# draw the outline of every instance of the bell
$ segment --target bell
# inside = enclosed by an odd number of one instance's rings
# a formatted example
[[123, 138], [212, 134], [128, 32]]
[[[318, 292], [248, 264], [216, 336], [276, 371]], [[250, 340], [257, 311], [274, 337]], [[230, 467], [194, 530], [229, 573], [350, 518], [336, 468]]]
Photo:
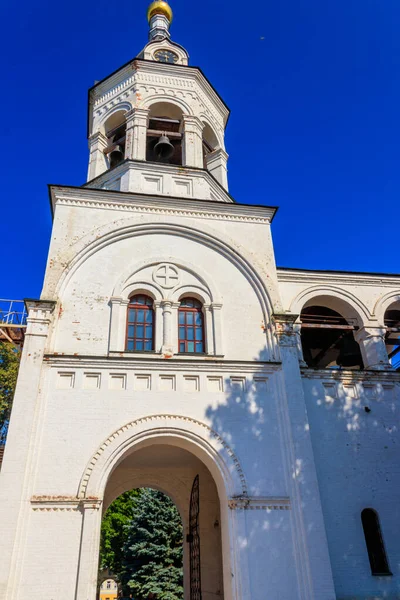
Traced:
[[355, 339], [354, 339], [353, 335], [348, 335], [343, 338], [339, 346], [339, 354], [336, 360], [337, 364], [342, 367], [351, 367], [358, 366], [362, 367], [362, 359], [359, 346]]
[[109, 156], [110, 165], [110, 169], [116, 166], [124, 160], [124, 154], [122, 150], [121, 146], [117, 145], [111, 152]]
[[154, 147], [154, 153], [155, 157], [159, 160], [167, 160], [173, 155], [174, 151], [174, 147], [171, 143], [169, 139], [166, 135], [161, 135], [157, 143]]

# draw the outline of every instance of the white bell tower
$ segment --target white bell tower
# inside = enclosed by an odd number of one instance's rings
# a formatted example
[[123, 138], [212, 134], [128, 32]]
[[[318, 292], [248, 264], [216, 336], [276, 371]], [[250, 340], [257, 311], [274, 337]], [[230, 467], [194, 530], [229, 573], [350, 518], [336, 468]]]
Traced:
[[223, 136], [230, 111], [199, 68], [188, 66], [188, 54], [184, 48], [170, 40], [169, 26], [172, 20], [172, 10], [166, 2], [156, 1], [151, 4], [148, 11], [150, 29], [148, 43], [137, 57], [94, 86], [89, 93], [89, 144], [90, 154], [87, 187], [129, 192], [145, 193], [232, 202], [228, 193], [227, 170], [227, 155]]

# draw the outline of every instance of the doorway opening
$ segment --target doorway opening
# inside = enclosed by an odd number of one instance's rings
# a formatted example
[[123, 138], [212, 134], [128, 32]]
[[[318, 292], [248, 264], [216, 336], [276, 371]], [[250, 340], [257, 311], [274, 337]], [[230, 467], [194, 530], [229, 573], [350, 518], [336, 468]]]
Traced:
[[126, 456], [112, 471], [105, 489], [99, 567], [99, 576], [106, 571], [112, 574], [118, 585], [118, 598], [140, 600], [211, 600], [224, 599], [220, 501], [216, 485], [210, 472], [203, 462], [191, 452], [181, 447], [159, 441], [149, 440]]

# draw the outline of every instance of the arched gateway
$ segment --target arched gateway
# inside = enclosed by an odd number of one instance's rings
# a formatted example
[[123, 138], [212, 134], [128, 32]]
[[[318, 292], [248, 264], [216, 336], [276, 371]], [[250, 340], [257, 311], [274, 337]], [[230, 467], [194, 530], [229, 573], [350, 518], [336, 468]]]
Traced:
[[[78, 597], [95, 598], [98, 567], [97, 561], [102, 513], [114, 499], [124, 492], [134, 488], [147, 487], [158, 489], [172, 498], [180, 513], [185, 533], [184, 558], [184, 578], [185, 600], [200, 600], [214, 597], [240, 598], [240, 575], [235, 565], [236, 561], [233, 540], [235, 525], [230, 504], [231, 499], [247, 499], [247, 488], [245, 478], [239, 461], [227, 443], [207, 425], [192, 418], [175, 415], [150, 415], [126, 424], [110, 435], [99, 447], [90, 459], [81, 480], [77, 497], [81, 499], [85, 512], [82, 528], [82, 543], [78, 581]], [[193, 589], [204, 589], [202, 593], [194, 593]]]

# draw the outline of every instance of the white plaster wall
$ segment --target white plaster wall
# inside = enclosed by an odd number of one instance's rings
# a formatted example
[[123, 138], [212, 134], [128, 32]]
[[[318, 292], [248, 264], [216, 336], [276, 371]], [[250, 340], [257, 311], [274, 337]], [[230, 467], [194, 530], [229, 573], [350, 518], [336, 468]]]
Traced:
[[[399, 424], [399, 407], [400, 391], [396, 376], [384, 378], [379, 376], [343, 375], [310, 371], [303, 380], [316, 466], [336, 592], [338, 600], [364, 600], [368, 598], [391, 599], [400, 598], [400, 547], [398, 542], [400, 533], [399, 447], [400, 441]], [[372, 577], [361, 521], [361, 511], [365, 508], [373, 508], [378, 512], [390, 568], [394, 577]], [[371, 412], [365, 412], [364, 406], [370, 407]]]
[[76, 542], [81, 539], [82, 515], [79, 510], [63, 511], [45, 510], [30, 510], [29, 521], [25, 523], [25, 552], [21, 568], [23, 575], [18, 586], [18, 598], [47, 598], [56, 600], [58, 598], [75, 598], [79, 558], [79, 546]]
[[[282, 432], [278, 421], [279, 399], [275, 393], [274, 372], [241, 370], [239, 364], [216, 369], [208, 365], [177, 365], [170, 361], [164, 366], [147, 364], [139, 366], [124, 358], [111, 368], [97, 365], [92, 361], [85, 366], [77, 359], [69, 363], [47, 368], [48, 392], [41, 423], [42, 433], [40, 454], [33, 495], [75, 495], [84, 470], [92, 455], [114, 431], [142, 416], [161, 414], [182, 415], [206, 423], [226, 440], [239, 457], [246, 476], [249, 493], [262, 496], [283, 496], [287, 495], [280, 443]], [[125, 389], [114, 390], [113, 375], [125, 376]], [[93, 386], [93, 375], [98, 375], [98, 388], [85, 389], [88, 385]], [[193, 391], [193, 379], [197, 377], [198, 391]], [[148, 376], [147, 391], [140, 390]], [[62, 469], [54, 467], [62, 464]]]
[[[118, 277], [130, 262], [146, 256], [150, 263], [157, 257], [165, 257], [165, 262], [179, 265], [180, 260], [189, 260], [192, 265], [208, 273], [211, 279], [217, 282], [223, 304], [221, 316], [224, 353], [227, 359], [255, 360], [262, 355], [264, 359], [265, 336], [262, 326], [264, 321], [262, 312], [253, 289], [243, 275], [225, 258], [201, 244], [169, 235], [150, 235], [124, 239], [98, 251], [94, 256], [87, 259], [70, 280], [60, 299], [62, 311], [55, 324], [56, 332], [54, 347], [55, 352], [103, 355], [107, 353], [110, 324], [110, 308], [109, 301]], [[223, 292], [229, 288], [229, 295]], [[161, 321], [155, 326], [162, 327]], [[153, 280], [149, 277], [150, 285]]]

